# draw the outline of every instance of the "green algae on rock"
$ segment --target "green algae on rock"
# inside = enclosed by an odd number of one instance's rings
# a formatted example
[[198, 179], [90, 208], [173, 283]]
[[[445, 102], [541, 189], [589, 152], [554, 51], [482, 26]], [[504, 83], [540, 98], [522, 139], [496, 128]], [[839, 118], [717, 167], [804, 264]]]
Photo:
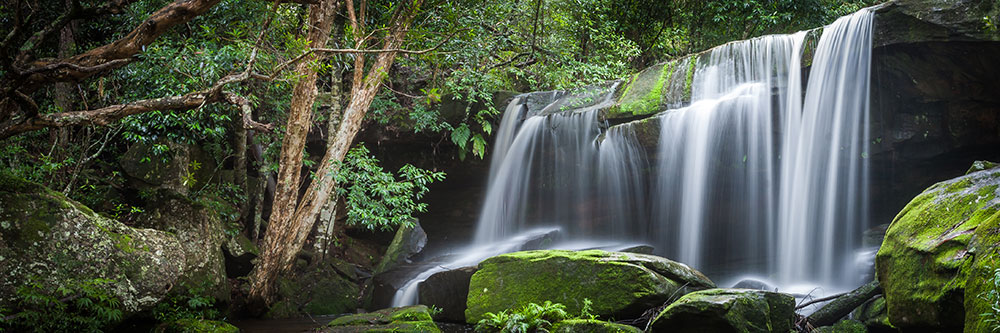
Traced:
[[441, 332], [433, 321], [427, 307], [423, 305], [384, 309], [373, 312], [345, 316], [335, 319], [318, 331], [324, 332]]
[[997, 194], [1000, 183], [1000, 168], [992, 168], [972, 173], [935, 184], [913, 199], [896, 217], [889, 227], [884, 241], [876, 257], [877, 276], [885, 291], [885, 299], [890, 324], [901, 329], [914, 328], [955, 331], [964, 328], [966, 332], [978, 332], [986, 329], [979, 316], [990, 308], [978, 295], [989, 288], [984, 278], [997, 265], [1000, 246], [1000, 201]]
[[593, 314], [603, 318], [617, 318], [636, 317], [647, 309], [661, 304], [672, 296], [680, 295], [690, 291], [711, 288], [715, 286], [707, 277], [685, 265], [658, 256], [596, 250], [580, 251], [550, 250], [538, 250], [511, 253], [492, 257], [480, 263], [479, 270], [471, 277], [465, 322], [475, 323], [482, 319], [487, 311], [495, 313], [529, 303], [540, 303], [547, 301], [564, 304], [568, 313], [580, 313], [585, 298], [592, 300]]
[[653, 331], [678, 331], [682, 332], [693, 331], [718, 332], [788, 332], [793, 325], [795, 301], [792, 296], [774, 292], [746, 289], [711, 289], [688, 293], [663, 310], [654, 320], [651, 326]]

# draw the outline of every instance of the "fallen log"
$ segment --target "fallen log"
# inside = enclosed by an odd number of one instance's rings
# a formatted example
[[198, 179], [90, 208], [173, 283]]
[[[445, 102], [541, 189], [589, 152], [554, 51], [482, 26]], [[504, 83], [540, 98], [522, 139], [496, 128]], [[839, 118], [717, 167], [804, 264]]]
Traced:
[[873, 297], [882, 293], [882, 289], [876, 279], [850, 292], [846, 293], [823, 306], [806, 318], [809, 324], [813, 327], [819, 327], [832, 325], [858, 307]]

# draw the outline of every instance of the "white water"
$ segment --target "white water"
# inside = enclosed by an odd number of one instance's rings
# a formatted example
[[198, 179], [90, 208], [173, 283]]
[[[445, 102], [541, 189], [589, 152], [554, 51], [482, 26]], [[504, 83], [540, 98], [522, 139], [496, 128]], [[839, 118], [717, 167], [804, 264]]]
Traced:
[[493, 150], [488, 189], [475, 237], [475, 244], [488, 244], [467, 249], [456, 262], [422, 273], [396, 294], [395, 306], [415, 303], [418, 283], [440, 270], [471, 265], [512, 248], [501, 245], [524, 231], [542, 225], [557, 225], [569, 239], [593, 238], [652, 243], [658, 254], [684, 262], [721, 280], [748, 274], [760, 276], [790, 291], [820, 284], [832, 289], [853, 287], [861, 273], [854, 269], [854, 251], [860, 247], [860, 233], [867, 225], [867, 183], [868, 101], [872, 13], [864, 9], [825, 28], [808, 71], [808, 84], [803, 91], [802, 55], [807, 33], [769, 36], [726, 44], [697, 59], [690, 106], [661, 112], [658, 151], [643, 151], [635, 133], [637, 124], [628, 123], [608, 128], [599, 122], [600, 110], [613, 104], [614, 86], [563, 96], [556, 93], [536, 93], [515, 97], [505, 112]]

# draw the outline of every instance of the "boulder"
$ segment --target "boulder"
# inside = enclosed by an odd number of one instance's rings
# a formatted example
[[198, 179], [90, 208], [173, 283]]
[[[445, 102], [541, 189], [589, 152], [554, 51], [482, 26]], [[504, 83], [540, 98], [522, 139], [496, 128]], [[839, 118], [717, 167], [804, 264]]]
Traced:
[[223, 253], [225, 257], [225, 266], [227, 278], [235, 278], [248, 275], [252, 269], [253, 261], [259, 254], [259, 248], [248, 238], [243, 233], [229, 238], [227, 242], [223, 245]]
[[0, 266], [0, 308], [16, 309], [16, 289], [32, 281], [40, 284], [47, 290], [55, 290], [71, 281], [110, 280], [109, 291], [120, 300], [126, 317], [141, 311], [150, 309], [181, 281], [192, 276], [198, 269], [190, 265], [196, 261], [191, 259], [204, 253], [190, 253], [180, 237], [164, 231], [129, 227], [117, 221], [98, 215], [85, 206], [43, 186], [0, 172]]
[[162, 324], [156, 327], [153, 331], [155, 333], [238, 333], [241, 331], [238, 328], [228, 323], [220, 321], [192, 319], [180, 319], [171, 322]]
[[989, 280], [1000, 259], [1000, 199], [997, 192], [1000, 185], [1000, 167], [972, 173], [933, 185], [915, 198], [900, 212], [890, 225], [883, 243], [876, 257], [877, 276], [884, 290], [889, 323], [902, 330], [915, 328], [928, 330], [957, 331], [963, 328], [968, 332], [989, 331], [979, 315], [990, 311], [990, 306], [980, 295], [993, 288]]
[[670, 298], [690, 291], [715, 287], [713, 282], [699, 272], [683, 264], [650, 255], [596, 250], [578, 251], [552, 250], [538, 250], [511, 253], [492, 257], [479, 264], [479, 269], [471, 278], [465, 315], [467, 323], [477, 323], [488, 312], [495, 313], [532, 302], [540, 304], [545, 301], [565, 304], [567, 313], [580, 313], [585, 297], [593, 302], [593, 314], [605, 318], [635, 318], [647, 309], [661, 304]]
[[627, 325], [598, 320], [584, 319], [570, 319], [557, 322], [552, 327], [550, 332], [555, 333], [640, 333], [643, 331], [635, 327]]
[[746, 289], [711, 289], [689, 293], [667, 307], [656, 316], [651, 325], [653, 331], [666, 331], [689, 332], [701, 331], [708, 332], [787, 332], [793, 328], [795, 301], [792, 296], [774, 292]]
[[145, 210], [135, 221], [135, 226], [165, 231], [170, 233], [180, 241], [181, 249], [186, 255], [184, 259], [186, 272], [184, 276], [171, 291], [186, 294], [186, 288], [196, 288], [205, 292], [206, 296], [210, 296], [223, 303], [228, 303], [230, 298], [229, 285], [226, 281], [225, 261], [222, 249], [227, 239], [219, 214], [201, 203], [193, 201], [187, 197], [166, 189], [156, 190]]
[[419, 284], [419, 303], [431, 305], [442, 310], [434, 316], [436, 320], [455, 322], [465, 322], [465, 311], [467, 307], [466, 302], [469, 292], [469, 286], [472, 275], [478, 270], [473, 266], [439, 272], [432, 275]]
[[433, 321], [427, 307], [423, 305], [416, 305], [406, 307], [392, 308], [366, 313], [345, 316], [335, 319], [319, 330], [321, 332], [441, 332]]
[[420, 252], [426, 244], [427, 240], [427, 236], [417, 220], [410, 226], [400, 226], [382, 259], [375, 269], [375, 274], [385, 272], [400, 264], [408, 261], [410, 257]]
[[298, 269], [290, 274], [280, 277], [277, 283], [278, 301], [271, 306], [265, 317], [271, 319], [276, 319], [302, 317], [309, 315], [322, 315], [352, 313], [356, 311], [360, 305], [361, 289], [353, 265], [336, 258], [328, 258], [314, 266], [304, 269]]

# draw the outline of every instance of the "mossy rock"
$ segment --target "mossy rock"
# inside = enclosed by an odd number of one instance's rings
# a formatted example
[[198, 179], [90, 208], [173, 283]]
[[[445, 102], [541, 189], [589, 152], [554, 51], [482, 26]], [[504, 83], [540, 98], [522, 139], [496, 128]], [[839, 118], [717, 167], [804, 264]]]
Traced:
[[978, 315], [990, 309], [978, 295], [989, 288], [985, 280], [992, 272], [997, 263], [1000, 235], [1000, 200], [997, 193], [1000, 186], [1000, 167], [975, 172], [933, 185], [908, 203], [890, 225], [883, 243], [876, 257], [877, 276], [884, 290], [889, 320], [892, 325], [903, 330], [913, 328], [948, 331], [957, 331], [963, 328], [970, 332], [982, 331], [983, 324]]
[[226, 322], [210, 320], [188, 319], [181, 319], [171, 322], [162, 324], [153, 331], [156, 333], [237, 333], [241, 331], [238, 328]]
[[643, 331], [633, 326], [598, 320], [580, 319], [571, 319], [557, 322], [552, 327], [550, 332], [555, 333], [640, 333]]
[[831, 326], [827, 326], [818, 328], [813, 332], [822, 333], [865, 333], [868, 331], [865, 324], [859, 321], [855, 320], [843, 320], [838, 322]]
[[773, 292], [747, 289], [710, 289], [687, 294], [665, 308], [654, 320], [651, 327], [654, 332], [665, 331], [690, 332], [700, 331], [709, 332], [787, 332], [791, 330], [794, 318], [795, 301], [792, 296]]
[[85, 281], [97, 279], [111, 280], [110, 293], [120, 300], [126, 317], [150, 308], [165, 296], [166, 292], [190, 273], [185, 260], [190, 254], [185, 253], [180, 241], [175, 235], [157, 230], [133, 228], [96, 214], [87, 207], [43, 186], [0, 172], [0, 191], [0, 268], [0, 308], [14, 308], [16, 289], [32, 281], [39, 283], [46, 289], [54, 290], [72, 281]]
[[603, 318], [635, 318], [647, 309], [661, 304], [673, 296], [681, 295], [692, 290], [712, 288], [715, 284], [700, 273], [683, 264], [650, 255], [596, 250], [580, 251], [550, 250], [537, 250], [511, 253], [490, 258], [480, 263], [478, 271], [472, 276], [465, 315], [467, 323], [475, 323], [483, 319], [486, 312], [498, 312], [533, 302], [540, 304], [546, 301], [565, 304], [568, 313], [579, 313], [583, 306], [584, 299], [590, 299], [594, 305], [592, 313]]
[[422, 305], [384, 309], [372, 312], [345, 316], [333, 320], [319, 331], [325, 332], [441, 332], [433, 321], [427, 307]]
[[651, 66], [640, 72], [624, 83], [624, 87], [617, 104], [606, 111], [605, 117], [610, 119], [617, 118], [626, 118], [635, 116], [650, 115], [661, 111], [662, 91], [669, 81], [674, 68], [677, 62], [667, 62]]

